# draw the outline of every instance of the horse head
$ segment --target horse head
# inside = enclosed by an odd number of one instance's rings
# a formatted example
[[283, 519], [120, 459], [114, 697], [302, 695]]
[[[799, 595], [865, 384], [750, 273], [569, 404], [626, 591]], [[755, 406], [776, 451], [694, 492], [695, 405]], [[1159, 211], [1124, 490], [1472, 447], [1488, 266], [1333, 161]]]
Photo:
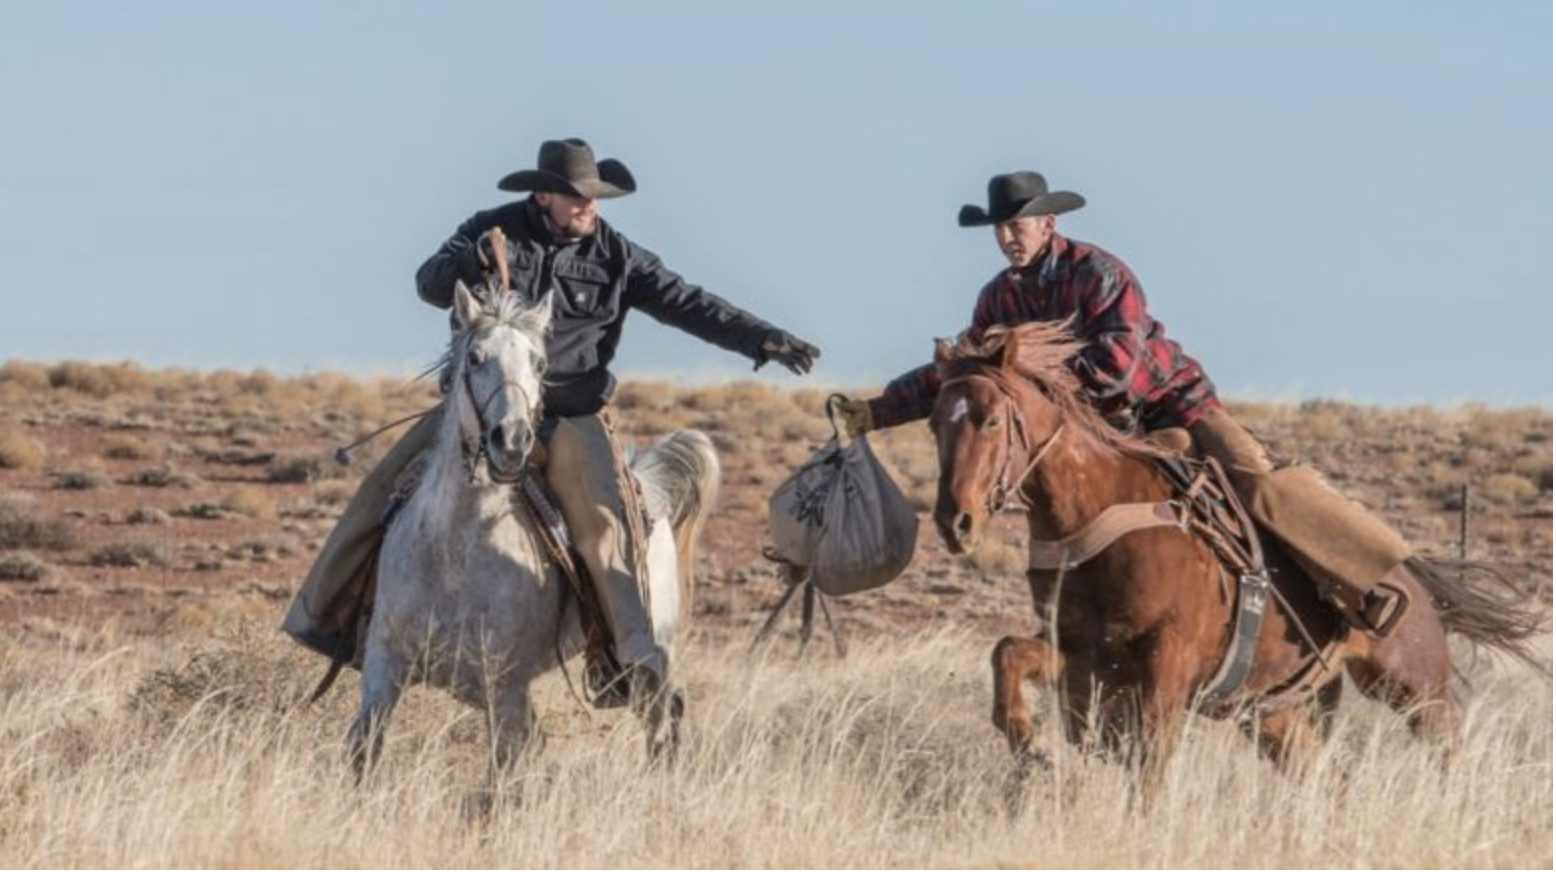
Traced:
[[549, 295], [536, 306], [527, 306], [516, 293], [495, 292], [477, 296], [461, 282], [456, 284], [454, 299], [454, 331], [449, 350], [449, 365], [452, 369], [450, 400], [457, 412], [462, 443], [474, 466], [477, 457], [484, 456], [491, 479], [508, 484], [519, 479], [535, 442], [535, 428], [539, 419], [545, 361], [545, 336], [551, 321], [552, 307]]
[[989, 518], [1003, 509], [1012, 496], [1025, 504], [1029, 499], [1023, 489], [1028, 478], [1062, 433], [1068, 403], [1056, 402], [1056, 398], [1074, 395], [1075, 379], [1062, 364], [1081, 346], [1069, 339], [1068, 324], [1035, 323], [1013, 328], [991, 327], [979, 343], [962, 336], [956, 343], [936, 341], [936, 364], [941, 386], [930, 421], [939, 452], [940, 478], [934, 521], [952, 553], [966, 553], [977, 548]]

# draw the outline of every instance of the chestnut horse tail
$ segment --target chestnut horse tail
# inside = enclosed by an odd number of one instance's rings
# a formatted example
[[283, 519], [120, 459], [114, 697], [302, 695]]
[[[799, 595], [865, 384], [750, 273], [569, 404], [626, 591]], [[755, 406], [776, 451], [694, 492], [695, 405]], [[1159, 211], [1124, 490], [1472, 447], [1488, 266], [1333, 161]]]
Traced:
[[1549, 675], [1550, 667], [1528, 646], [1527, 640], [1547, 630], [1545, 610], [1523, 592], [1504, 574], [1485, 562], [1442, 558], [1411, 557], [1406, 565], [1431, 595], [1445, 630], [1463, 636], [1477, 646], [1483, 645], [1498, 649]]

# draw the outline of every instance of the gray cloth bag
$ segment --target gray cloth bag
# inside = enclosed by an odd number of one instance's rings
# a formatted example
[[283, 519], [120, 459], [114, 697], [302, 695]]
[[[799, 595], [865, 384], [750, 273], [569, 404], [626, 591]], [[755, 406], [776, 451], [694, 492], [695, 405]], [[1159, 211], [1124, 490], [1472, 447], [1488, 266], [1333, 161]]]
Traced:
[[807, 568], [816, 587], [827, 595], [840, 596], [881, 587], [896, 578], [912, 562], [918, 527], [914, 511], [861, 435], [844, 444], [835, 436], [776, 489], [769, 499], [769, 533], [772, 544], [770, 556], [793, 566]]

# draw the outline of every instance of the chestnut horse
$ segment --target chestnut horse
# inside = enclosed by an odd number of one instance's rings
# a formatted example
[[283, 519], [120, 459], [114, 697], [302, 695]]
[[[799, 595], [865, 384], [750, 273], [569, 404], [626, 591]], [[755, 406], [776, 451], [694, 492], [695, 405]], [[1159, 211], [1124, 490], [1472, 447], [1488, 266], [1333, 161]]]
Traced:
[[[1446, 562], [1411, 559], [1411, 607], [1391, 636], [1380, 640], [1350, 630], [1273, 539], [1262, 538], [1276, 605], [1268, 606], [1237, 705], [1197, 706], [1197, 695], [1212, 680], [1227, 650], [1233, 617], [1232, 579], [1202, 539], [1173, 525], [1132, 531], [1083, 564], [1060, 570], [1030, 569], [1027, 575], [1040, 626], [1035, 636], [1003, 638], [993, 652], [995, 723], [1021, 762], [1046, 761], [1022, 692], [1023, 681], [1042, 687], [1058, 683], [1065, 736], [1078, 744], [1090, 736], [1142, 766], [1149, 794], [1190, 710], [1221, 717], [1252, 710], [1261, 714], [1249, 728], [1266, 754], [1284, 769], [1300, 763], [1321, 739], [1340, 694], [1343, 667], [1365, 694], [1405, 714], [1414, 730], [1452, 748], [1458, 741], [1458, 709], [1448, 690], [1452, 668], [1445, 634], [1452, 630], [1534, 662], [1520, 642], [1540, 629], [1540, 614], [1475, 582], [1460, 582]], [[935, 520], [950, 550], [960, 554], [977, 547], [990, 517], [1012, 496], [1027, 504], [1030, 538], [1036, 543], [1074, 535], [1110, 506], [1173, 499], [1172, 485], [1155, 460], [1163, 451], [1110, 425], [1085, 399], [1068, 363], [1079, 348], [1064, 324], [1038, 323], [990, 329], [981, 345], [938, 343], [936, 361], [942, 384], [931, 419], [942, 466]]]

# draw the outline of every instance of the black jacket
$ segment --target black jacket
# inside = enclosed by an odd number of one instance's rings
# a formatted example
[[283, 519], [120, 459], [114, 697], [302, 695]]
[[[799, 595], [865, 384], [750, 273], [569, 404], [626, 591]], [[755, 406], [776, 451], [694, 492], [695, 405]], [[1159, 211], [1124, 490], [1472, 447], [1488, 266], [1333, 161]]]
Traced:
[[760, 344], [775, 327], [686, 280], [663, 265], [659, 258], [598, 219], [594, 234], [576, 242], [560, 245], [553, 240], [538, 206], [527, 199], [478, 213], [464, 223], [417, 272], [418, 293], [423, 300], [444, 309], [451, 308], [456, 278], [473, 287], [483, 279], [475, 252], [476, 239], [493, 227], [500, 226], [507, 238], [512, 288], [536, 303], [554, 288], [553, 320], [547, 348], [548, 366], [543, 402], [546, 415], [571, 416], [595, 413], [608, 402], [616, 383], [608, 368], [616, 353], [626, 315], [633, 307], [706, 341], [758, 361]]

